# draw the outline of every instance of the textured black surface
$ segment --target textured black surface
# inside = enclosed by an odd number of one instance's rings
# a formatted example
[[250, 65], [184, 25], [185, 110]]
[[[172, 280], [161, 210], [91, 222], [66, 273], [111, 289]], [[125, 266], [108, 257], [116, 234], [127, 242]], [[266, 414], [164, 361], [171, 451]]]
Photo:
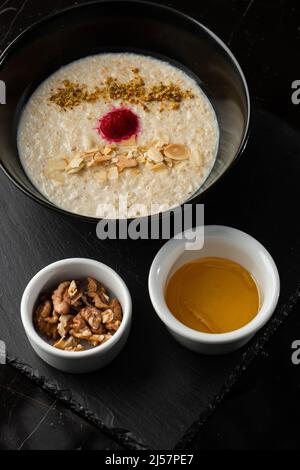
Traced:
[[121, 446], [107, 437], [98, 429], [89, 424], [82, 418], [68, 410], [54, 397], [46, 394], [32, 382], [26, 379], [17, 370], [7, 366], [0, 369], [1, 384], [0, 389], [0, 415], [1, 429], [0, 450], [7, 450], [13, 449], [22, 450], [63, 450], [67, 449], [82, 450], [122, 450]]
[[[142, 243], [97, 242], [94, 233], [94, 228], [50, 213], [24, 198], [1, 175], [1, 213], [4, 214], [0, 239], [1, 245], [1, 272], [5, 272], [6, 281], [0, 301], [0, 335], [7, 341], [9, 352], [20, 360], [15, 365], [90, 420], [101, 426], [126, 445], [134, 446], [136, 438], [146, 445], [163, 447], [175, 445], [181, 436], [186, 435], [178, 447], [189, 446], [195, 435], [187, 432], [187, 427], [197, 421], [192, 430], [197, 431], [242, 372], [264, 346], [265, 341], [297, 302], [297, 285], [299, 281], [299, 227], [295, 220], [293, 203], [299, 199], [298, 179], [299, 167], [299, 135], [284, 123], [266, 113], [255, 113], [250, 144], [244, 157], [229, 176], [209, 197], [206, 206], [206, 222], [231, 225], [245, 230], [258, 238], [270, 250], [279, 266], [282, 282], [281, 308], [263, 335], [245, 351], [223, 358], [204, 358], [185, 351], [174, 343], [152, 312], [145, 290], [145, 282], [150, 262], [160, 243], [148, 243], [146, 252]], [[104, 260], [116, 268], [129, 282], [136, 301], [134, 328], [123, 356], [119, 358], [106, 370], [83, 380], [58, 373], [44, 366], [33, 354], [25, 342], [19, 321], [18, 304], [22, 291], [32, 274], [42, 266], [60, 257], [84, 255]], [[256, 105], [266, 107], [282, 115], [291, 107], [289, 73], [282, 81], [277, 76], [287, 60], [287, 56], [282, 57], [279, 65], [274, 58], [279, 48], [271, 46], [276, 34], [280, 33], [288, 18], [290, 27], [287, 34], [279, 39], [284, 46], [298, 21], [293, 12], [293, 2], [214, 2], [191, 6], [190, 11], [204, 20], [229, 42], [241, 60], [253, 90]], [[269, 38], [265, 32], [265, 21], [269, 17], [271, 4], [274, 21], [269, 22]], [[31, 2], [19, 2], [18, 9], [21, 18]], [[295, 113], [288, 113], [285, 117], [296, 123]], [[68, 2], [51, 2], [51, 6], [59, 7]], [[220, 15], [213, 14], [216, 3], [220, 8]], [[45, 3], [36, 9], [49, 8], [50, 1]], [[220, 17], [226, 13], [227, 22], [221, 22]], [[34, 370], [21, 366], [25, 362], [32, 366]], [[71, 389], [75, 402], [70, 404]], [[182, 7], [188, 9], [188, 1]], [[212, 405], [206, 406], [212, 398]]]
[[294, 309], [269, 342], [265, 344], [259, 357], [240, 378], [214, 414], [188, 443], [188, 448], [194, 450], [222, 449], [249, 450], [299, 450], [299, 436], [298, 429], [300, 417], [300, 386], [299, 365], [293, 365], [291, 358], [293, 351], [291, 346], [295, 339], [299, 339], [300, 324], [299, 311], [299, 299], [295, 298]]

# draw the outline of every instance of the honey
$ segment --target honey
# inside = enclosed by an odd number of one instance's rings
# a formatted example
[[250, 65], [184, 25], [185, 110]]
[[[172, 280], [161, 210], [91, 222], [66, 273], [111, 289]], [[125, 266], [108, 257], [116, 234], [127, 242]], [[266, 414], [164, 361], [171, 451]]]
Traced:
[[237, 263], [227, 259], [214, 257], [206, 257], [189, 262], [180, 268], [172, 275], [167, 284], [165, 294], [166, 302], [173, 315], [183, 324], [197, 331], [214, 334], [227, 333], [238, 329], [249, 323], [257, 314], [259, 310], [259, 291], [255, 280], [247, 270]]

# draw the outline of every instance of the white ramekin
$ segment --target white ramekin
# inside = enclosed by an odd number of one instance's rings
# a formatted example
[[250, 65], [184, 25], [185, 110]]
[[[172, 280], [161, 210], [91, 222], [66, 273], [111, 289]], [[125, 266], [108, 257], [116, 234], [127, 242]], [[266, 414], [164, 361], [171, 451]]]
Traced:
[[[100, 262], [93, 260], [81, 258], [71, 258], [55, 262], [47, 266], [40, 271], [31, 279], [24, 292], [21, 302], [21, 316], [24, 328], [29, 341], [33, 348], [40, 358], [50, 365], [65, 372], [76, 373], [83, 373], [90, 372], [103, 367], [113, 360], [119, 353], [127, 340], [131, 325], [132, 305], [130, 293], [126, 285], [119, 275], [111, 268]], [[118, 330], [111, 339], [102, 345], [82, 352], [70, 352], [57, 349], [52, 346], [36, 332], [33, 322], [33, 312], [37, 301], [40, 294], [54, 287], [60, 282], [66, 280], [86, 278], [84, 277], [91, 276], [103, 283], [112, 294], [120, 301], [123, 311], [123, 319]]]
[[[177, 341], [186, 347], [196, 352], [207, 354], [222, 354], [231, 352], [243, 346], [263, 327], [273, 314], [278, 301], [280, 290], [280, 282], [277, 268], [272, 258], [265, 248], [256, 240], [248, 234], [232, 228], [220, 226], [206, 226], [204, 233], [204, 247], [200, 250], [186, 250], [185, 239], [173, 239], [166, 243], [156, 256], [151, 267], [149, 275], [149, 293], [154, 308], [157, 314]], [[184, 325], [175, 318], [167, 307], [165, 300], [165, 286], [171, 275], [184, 264], [194, 259], [211, 256], [227, 258], [244, 266], [253, 276], [257, 282], [260, 294], [260, 309], [256, 317], [250, 323], [239, 329], [225, 334], [209, 334], [196, 331]], [[199, 232], [204, 228], [198, 228]]]

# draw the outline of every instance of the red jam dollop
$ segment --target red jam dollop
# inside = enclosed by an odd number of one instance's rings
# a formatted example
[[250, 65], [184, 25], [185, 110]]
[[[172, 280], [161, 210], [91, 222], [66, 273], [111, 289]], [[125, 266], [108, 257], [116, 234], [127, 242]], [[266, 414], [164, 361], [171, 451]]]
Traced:
[[117, 108], [106, 114], [99, 120], [99, 126], [97, 130], [102, 137], [106, 140], [113, 142], [117, 142], [128, 139], [133, 136], [137, 134], [139, 129], [139, 120], [138, 116], [129, 109], [124, 107], [120, 108]]

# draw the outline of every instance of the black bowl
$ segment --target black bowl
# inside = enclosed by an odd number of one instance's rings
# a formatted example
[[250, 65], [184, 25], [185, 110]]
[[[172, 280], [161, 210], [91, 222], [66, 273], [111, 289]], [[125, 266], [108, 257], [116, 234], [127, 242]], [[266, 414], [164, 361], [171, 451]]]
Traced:
[[[141, 52], [158, 57], [162, 57], [182, 67], [196, 77], [202, 88], [212, 103], [216, 112], [220, 129], [220, 147], [215, 166], [205, 183], [193, 196], [189, 202], [199, 201], [207, 191], [224, 175], [244, 149], [248, 135], [250, 115], [250, 101], [246, 80], [238, 63], [228, 48], [217, 36], [196, 20], [175, 10], [152, 3], [125, 0], [115, 1], [94, 2], [70, 8], [48, 17], [36, 23], [16, 38], [2, 54], [0, 60], [0, 75], [7, 87], [7, 104], [0, 106], [0, 117], [1, 167], [14, 184], [26, 194], [46, 206], [64, 213], [70, 213], [55, 206], [34, 187], [25, 174], [18, 155], [16, 140], [18, 121], [23, 107], [33, 90], [48, 76], [60, 67], [82, 57], [102, 52], [121, 51]], [[88, 217], [72, 214], [86, 220], [98, 220]]]

